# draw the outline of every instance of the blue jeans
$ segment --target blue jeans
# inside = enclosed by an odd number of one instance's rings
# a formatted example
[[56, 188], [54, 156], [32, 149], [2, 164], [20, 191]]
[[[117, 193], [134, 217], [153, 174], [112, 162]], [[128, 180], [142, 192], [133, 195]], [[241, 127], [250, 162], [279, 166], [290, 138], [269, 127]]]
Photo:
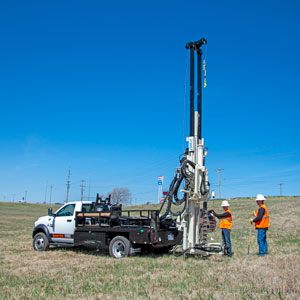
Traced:
[[222, 228], [222, 238], [223, 244], [227, 249], [228, 255], [231, 255], [231, 245], [230, 234], [231, 230], [230, 229], [226, 229]]
[[261, 256], [267, 254], [268, 254], [268, 249], [266, 235], [266, 230], [261, 229], [257, 229], [257, 240], [259, 248], [259, 255]]

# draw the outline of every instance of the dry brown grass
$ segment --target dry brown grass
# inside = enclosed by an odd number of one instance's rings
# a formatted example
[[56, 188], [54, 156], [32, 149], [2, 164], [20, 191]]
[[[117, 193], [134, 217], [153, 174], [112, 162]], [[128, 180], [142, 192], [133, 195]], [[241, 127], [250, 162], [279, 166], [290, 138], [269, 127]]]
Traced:
[[[74, 249], [55, 249], [42, 253], [35, 252], [32, 248], [32, 239], [31, 235], [35, 219], [47, 212], [46, 207], [39, 205], [0, 203], [0, 299], [102, 299], [221, 299], [300, 299], [300, 198], [269, 198], [267, 204], [271, 217], [271, 227], [268, 233], [270, 255], [263, 257], [256, 256], [257, 250], [256, 238], [254, 230], [250, 257], [246, 258], [249, 229], [249, 220], [251, 211], [256, 208], [254, 200], [236, 199], [230, 201], [234, 217], [234, 224], [232, 232], [232, 240], [234, 255], [231, 259], [215, 256], [204, 260], [193, 256], [185, 261], [181, 257], [177, 258], [171, 255], [158, 256], [154, 258], [146, 255], [126, 258], [121, 260], [112, 259], [104, 252], [91, 251], [86, 250], [82, 252]], [[211, 235], [215, 240], [220, 241], [220, 234], [219, 230]], [[218, 208], [221, 202], [217, 201], [209, 207]]]

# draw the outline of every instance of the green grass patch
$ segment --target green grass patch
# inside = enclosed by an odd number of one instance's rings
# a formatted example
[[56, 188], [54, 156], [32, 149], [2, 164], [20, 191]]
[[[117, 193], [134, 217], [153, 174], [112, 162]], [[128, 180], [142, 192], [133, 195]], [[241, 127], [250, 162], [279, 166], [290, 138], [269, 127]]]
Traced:
[[[267, 234], [270, 252], [269, 256], [262, 258], [257, 257], [256, 231], [252, 230], [251, 247], [251, 257], [246, 257], [249, 234], [251, 211], [258, 209], [253, 198], [233, 199], [229, 200], [233, 214], [232, 243], [234, 256], [230, 259], [219, 256], [212, 256], [205, 260], [198, 257], [190, 257], [186, 260], [169, 255], [158, 256], [142, 255], [118, 260], [110, 258], [105, 251], [96, 251], [92, 249], [53, 249], [43, 253], [35, 252], [32, 247], [32, 233], [34, 221], [39, 217], [47, 214], [48, 205], [9, 203], [0, 203], [0, 299], [126, 299], [150, 299], [154, 300], [167, 299], [249, 299], [300, 299], [300, 234], [299, 223], [300, 197], [269, 197], [267, 203], [271, 219], [271, 227]], [[220, 200], [209, 201], [209, 208], [221, 213]], [[222, 241], [220, 232], [218, 228], [210, 237], [216, 242]], [[131, 209], [158, 209], [159, 205], [129, 207]]]

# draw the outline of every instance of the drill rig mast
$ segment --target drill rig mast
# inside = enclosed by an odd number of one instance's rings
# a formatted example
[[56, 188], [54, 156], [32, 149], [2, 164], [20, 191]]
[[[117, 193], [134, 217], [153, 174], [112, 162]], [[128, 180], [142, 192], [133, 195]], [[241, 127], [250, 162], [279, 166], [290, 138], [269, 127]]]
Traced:
[[[207, 237], [208, 233], [215, 229], [215, 221], [213, 215], [208, 211], [207, 206], [210, 195], [210, 190], [208, 178], [208, 171], [205, 167], [205, 158], [207, 154], [207, 149], [204, 145], [204, 140], [202, 136], [202, 46], [208, 42], [203, 37], [200, 41], [187, 43], [186, 47], [190, 52], [190, 136], [187, 137], [188, 147], [180, 160], [180, 167], [176, 169], [174, 178], [170, 186], [168, 194], [161, 208], [161, 210], [167, 200], [168, 203], [166, 211], [161, 217], [161, 219], [171, 216], [178, 216], [177, 224], [183, 232], [182, 251], [183, 255], [190, 254], [195, 254], [206, 255], [214, 253], [220, 253], [222, 249], [221, 245], [217, 243], [207, 243]], [[195, 108], [194, 98], [195, 90], [195, 52], [197, 56], [197, 111]], [[181, 211], [173, 212], [172, 205], [183, 207]], [[179, 200], [178, 191], [183, 192], [183, 197]]]

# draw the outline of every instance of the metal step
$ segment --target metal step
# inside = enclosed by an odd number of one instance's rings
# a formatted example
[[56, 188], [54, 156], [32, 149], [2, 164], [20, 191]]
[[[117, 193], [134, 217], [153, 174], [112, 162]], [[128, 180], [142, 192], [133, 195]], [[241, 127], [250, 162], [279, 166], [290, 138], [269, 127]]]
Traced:
[[74, 247], [74, 244], [72, 243], [56, 243], [52, 242], [48, 244], [51, 246], [52, 245], [56, 246], [69, 247]]

